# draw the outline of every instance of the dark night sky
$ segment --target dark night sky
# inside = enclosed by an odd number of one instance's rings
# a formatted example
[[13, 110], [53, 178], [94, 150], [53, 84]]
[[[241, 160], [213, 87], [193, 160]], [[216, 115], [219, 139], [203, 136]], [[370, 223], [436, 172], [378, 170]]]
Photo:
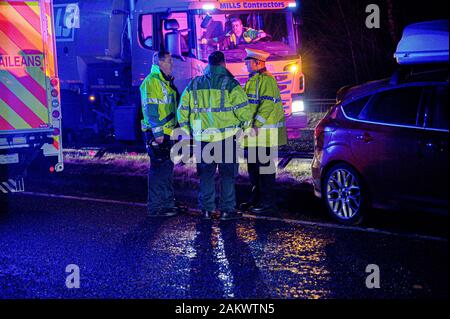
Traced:
[[[307, 98], [333, 98], [337, 89], [345, 85], [358, 83], [390, 76], [395, 69], [396, 65], [393, 54], [405, 26], [411, 23], [430, 20], [443, 19], [448, 19], [448, 2], [441, 0], [430, 0], [418, 2], [405, 0], [357, 0], [303, 0], [301, 6], [303, 23], [302, 34], [302, 54], [306, 81]], [[364, 26], [367, 15], [365, 9], [368, 4], [378, 4], [381, 10], [381, 29], [369, 29]], [[388, 9], [391, 1], [391, 10]]]

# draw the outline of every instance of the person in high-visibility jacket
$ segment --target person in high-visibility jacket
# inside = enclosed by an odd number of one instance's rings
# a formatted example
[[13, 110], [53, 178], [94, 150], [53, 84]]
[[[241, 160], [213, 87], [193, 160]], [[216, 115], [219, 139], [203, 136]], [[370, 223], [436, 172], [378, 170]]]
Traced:
[[199, 205], [205, 219], [210, 219], [212, 213], [215, 209], [215, 188], [214, 177], [218, 166], [221, 182], [221, 198], [220, 203], [221, 219], [226, 220], [240, 218], [242, 214], [236, 210], [235, 179], [238, 169], [236, 134], [242, 129], [250, 126], [254, 113], [254, 109], [248, 102], [247, 96], [240, 84], [226, 68], [224, 53], [215, 50], [208, 58], [209, 63], [203, 75], [195, 78], [189, 83], [182, 95], [177, 114], [180, 127], [193, 137], [196, 147], [200, 146], [202, 158], [197, 158], [197, 169], [200, 179]]
[[256, 111], [253, 123], [253, 132], [244, 138], [244, 146], [247, 156], [249, 178], [253, 187], [251, 199], [248, 202], [241, 205], [241, 209], [257, 214], [272, 214], [276, 212], [276, 197], [275, 192], [276, 170], [274, 159], [280, 146], [287, 144], [287, 137], [285, 116], [282, 103], [280, 91], [275, 78], [267, 71], [265, 63], [270, 54], [264, 51], [252, 49], [246, 49], [247, 53], [245, 60], [250, 76], [245, 86], [245, 90], [249, 99], [249, 103], [256, 106]]
[[151, 162], [148, 177], [148, 217], [172, 216], [177, 214], [177, 210], [175, 204], [173, 185], [173, 173], [174, 165], [169, 154], [173, 144], [171, 137], [172, 132], [176, 126], [176, 109], [179, 98], [179, 93], [173, 82], [174, 78], [172, 77], [173, 61], [170, 53], [163, 51], [159, 51], [154, 54], [153, 59], [153, 63], [150, 74], [146, 77], [140, 87], [143, 118], [141, 122], [147, 149]]

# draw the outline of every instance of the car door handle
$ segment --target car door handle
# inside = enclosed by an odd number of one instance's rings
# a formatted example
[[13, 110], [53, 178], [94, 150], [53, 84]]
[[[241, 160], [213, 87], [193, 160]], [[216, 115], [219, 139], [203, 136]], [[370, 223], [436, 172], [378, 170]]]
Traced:
[[359, 141], [363, 141], [361, 142], [367, 143], [372, 142], [374, 139], [370, 134], [366, 132], [367, 133], [365, 133], [361, 135], [357, 135], [356, 138]]

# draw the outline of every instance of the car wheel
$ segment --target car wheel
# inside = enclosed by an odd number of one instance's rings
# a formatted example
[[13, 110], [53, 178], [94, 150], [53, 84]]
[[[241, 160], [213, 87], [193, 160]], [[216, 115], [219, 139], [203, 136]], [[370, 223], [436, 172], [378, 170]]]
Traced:
[[338, 164], [328, 170], [323, 181], [323, 196], [325, 203], [332, 218], [343, 224], [354, 225], [361, 223], [364, 215], [367, 209], [368, 195], [363, 184], [362, 180], [356, 170], [345, 164]]

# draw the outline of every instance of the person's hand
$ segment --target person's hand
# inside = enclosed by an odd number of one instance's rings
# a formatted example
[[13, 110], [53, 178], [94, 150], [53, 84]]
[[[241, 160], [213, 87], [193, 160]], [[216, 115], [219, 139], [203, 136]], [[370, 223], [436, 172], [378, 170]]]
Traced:
[[250, 137], [254, 137], [258, 136], [259, 132], [259, 128], [258, 127], [254, 127], [250, 130], [249, 135]]
[[155, 138], [156, 143], [158, 144], [162, 144], [164, 140], [164, 136], [160, 136], [160, 137]]
[[264, 32], [259, 32], [261, 33], [258, 33], [257, 37], [260, 38], [264, 38], [268, 35]]

